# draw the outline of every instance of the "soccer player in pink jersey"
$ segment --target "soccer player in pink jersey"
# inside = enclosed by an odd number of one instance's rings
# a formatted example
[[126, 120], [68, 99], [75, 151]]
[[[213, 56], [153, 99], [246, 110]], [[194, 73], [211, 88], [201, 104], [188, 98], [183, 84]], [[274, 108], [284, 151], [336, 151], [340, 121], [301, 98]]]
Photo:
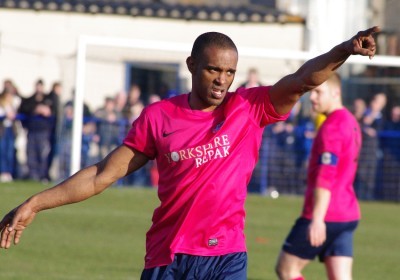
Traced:
[[33, 196], [6, 215], [0, 223], [1, 237], [0, 248], [9, 248], [12, 242], [18, 243], [24, 230], [32, 221], [37, 213], [43, 210], [81, 201], [100, 193], [119, 179], [142, 167], [149, 160], [156, 160], [159, 171], [158, 195], [160, 204], [153, 214], [153, 223], [147, 234], [145, 264], [141, 279], [246, 279], [247, 258], [244, 231], [245, 211], [244, 207], [248, 184], [257, 160], [263, 130], [266, 125], [286, 119], [294, 105], [304, 93], [322, 84], [351, 55], [375, 56], [376, 46], [372, 35], [380, 29], [374, 27], [361, 32], [327, 52], [307, 62], [294, 73], [283, 78], [274, 85], [247, 89], [242, 88], [233, 93], [228, 91], [234, 79], [238, 61], [238, 51], [233, 41], [226, 35], [216, 32], [204, 33], [195, 40], [191, 54], [186, 60], [188, 69], [192, 76], [192, 92], [177, 96], [149, 105], [132, 125], [131, 129], [122, 144], [101, 161], [78, 172], [54, 187]]
[[341, 89], [341, 81], [338, 74], [333, 74], [327, 81], [309, 92], [313, 110], [328, 116], [319, 129], [313, 144], [309, 161], [306, 193], [303, 209], [301, 216], [296, 222], [284, 243], [278, 261], [276, 269], [280, 279], [290, 280], [297, 279], [304, 279], [301, 272], [306, 265], [317, 256], [325, 265], [328, 279], [352, 279], [353, 234], [360, 218], [360, 211], [359, 206], [353, 185], [357, 168], [358, 159], [361, 146], [361, 134], [359, 125], [356, 119], [342, 104]]

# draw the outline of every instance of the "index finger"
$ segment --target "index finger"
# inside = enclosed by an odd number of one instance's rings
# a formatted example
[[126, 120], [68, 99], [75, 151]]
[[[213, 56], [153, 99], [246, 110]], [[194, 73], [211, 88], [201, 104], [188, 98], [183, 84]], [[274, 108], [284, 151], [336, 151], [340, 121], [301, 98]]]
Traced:
[[7, 215], [3, 217], [3, 218], [0, 222], [0, 230], [1, 232], [3, 228], [6, 228], [9, 223], [11, 219], [8, 214]]
[[9, 232], [8, 227], [6, 223], [1, 229], [0, 227], [0, 248], [7, 248], [7, 240], [9, 240], [10, 230]]
[[0, 248], [4, 248], [6, 249], [10, 248], [13, 238], [14, 240], [15, 231], [10, 229], [9, 227], [5, 227], [2, 233], [1, 240]]
[[372, 27], [363, 31], [361, 31], [361, 35], [367, 37], [373, 34], [381, 31], [380, 27], [376, 26]]
[[[22, 232], [18, 233], [18, 232], [15, 228], [18, 222], [19, 217], [15, 214], [14, 210], [5, 216], [1, 222], [0, 231], [1, 232], [0, 239], [0, 248], [4, 248], [6, 249], [10, 248], [13, 238], [14, 240], [14, 244], [17, 244], [22, 233]], [[17, 232], [17, 239], [15, 239], [15, 236]]]

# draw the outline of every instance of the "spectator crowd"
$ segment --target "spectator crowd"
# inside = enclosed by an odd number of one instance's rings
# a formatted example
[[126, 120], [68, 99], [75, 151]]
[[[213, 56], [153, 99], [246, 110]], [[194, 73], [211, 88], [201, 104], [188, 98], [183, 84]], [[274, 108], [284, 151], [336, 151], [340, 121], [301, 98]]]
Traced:
[[[26, 179], [44, 182], [59, 181], [68, 177], [70, 170], [71, 144], [74, 99], [61, 103], [63, 90], [60, 82], [54, 82], [50, 90], [46, 92], [44, 81], [39, 79], [34, 86], [33, 93], [27, 97], [22, 97], [13, 81], [7, 79], [3, 83], [0, 96], [0, 182], [9, 182], [15, 179]], [[400, 104], [387, 109], [387, 98], [384, 92], [377, 92], [370, 101], [357, 97], [353, 102], [351, 110], [361, 126], [363, 139], [355, 185], [356, 192], [360, 199], [370, 200], [375, 199], [400, 200], [400, 118]], [[255, 170], [249, 187], [251, 191], [264, 193], [273, 188], [281, 193], [300, 194], [304, 192], [306, 176], [307, 162], [314, 136], [324, 118], [312, 112], [305, 98], [296, 105], [287, 121], [268, 126], [265, 130], [258, 165]], [[103, 105], [94, 110], [84, 103], [84, 114], [82, 134], [81, 167], [87, 166], [101, 159], [120, 143], [134, 121], [146, 105], [161, 100], [160, 95], [150, 93], [145, 101], [139, 85], [132, 85], [127, 93], [121, 91], [111, 96], [105, 97]], [[155, 161], [150, 161], [146, 166], [116, 184], [120, 186], [157, 186], [158, 174]], [[249, 72], [248, 80], [239, 85], [245, 87], [260, 86], [257, 70], [252, 68]]]

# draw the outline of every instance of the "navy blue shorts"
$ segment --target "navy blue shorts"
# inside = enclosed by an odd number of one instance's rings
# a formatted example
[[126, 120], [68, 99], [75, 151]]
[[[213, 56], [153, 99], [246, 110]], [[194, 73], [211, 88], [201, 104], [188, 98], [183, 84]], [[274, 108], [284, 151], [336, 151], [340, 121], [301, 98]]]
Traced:
[[353, 234], [358, 225], [358, 221], [344, 222], [326, 222], [327, 237], [323, 245], [316, 247], [312, 247], [308, 239], [308, 228], [311, 221], [304, 218], [299, 218], [296, 222], [284, 243], [282, 249], [286, 252], [301, 258], [312, 260], [318, 255], [320, 261], [323, 262], [324, 258], [328, 256], [344, 256], [353, 257]]
[[183, 254], [176, 254], [174, 260], [170, 265], [152, 268], [148, 269], [144, 269], [141, 276], [141, 280], [173, 280], [177, 279], [182, 280], [188, 279], [211, 280], [243, 280], [247, 279], [247, 252], [241, 252], [239, 253], [235, 253], [219, 256], [195, 256]]

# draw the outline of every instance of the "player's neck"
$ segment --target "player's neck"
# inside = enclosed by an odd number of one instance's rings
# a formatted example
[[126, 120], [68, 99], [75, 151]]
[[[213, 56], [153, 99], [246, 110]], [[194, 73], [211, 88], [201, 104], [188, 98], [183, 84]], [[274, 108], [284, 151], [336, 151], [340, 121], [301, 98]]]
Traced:
[[215, 110], [217, 107], [217, 105], [208, 104], [199, 98], [197, 95], [190, 92], [188, 96], [188, 100], [189, 106], [192, 110], [207, 112], [211, 112]]
[[324, 114], [327, 116], [328, 116], [334, 112], [338, 110], [339, 110], [343, 109], [343, 105], [341, 104], [337, 104], [333, 106], [328, 110], [329, 111]]

